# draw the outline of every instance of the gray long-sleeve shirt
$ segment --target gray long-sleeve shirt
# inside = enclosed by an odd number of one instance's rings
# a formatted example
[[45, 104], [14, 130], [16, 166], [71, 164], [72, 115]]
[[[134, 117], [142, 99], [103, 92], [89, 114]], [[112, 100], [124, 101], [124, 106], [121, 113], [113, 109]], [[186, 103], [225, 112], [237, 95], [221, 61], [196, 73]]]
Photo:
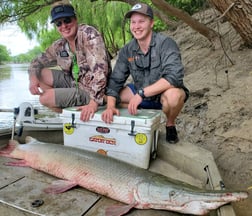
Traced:
[[175, 41], [169, 37], [158, 33], [153, 32], [150, 46], [149, 51], [145, 54], [141, 51], [137, 42], [136, 39], [133, 39], [120, 50], [117, 61], [109, 80], [106, 93], [108, 96], [112, 96], [119, 100], [119, 92], [123, 87], [130, 74], [133, 78], [133, 82], [137, 89], [146, 87], [154, 83], [162, 78], [166, 79], [170, 84], [176, 86], [174, 87], [183, 88], [184, 86], [183, 81], [184, 73], [184, 69], [183, 65], [181, 61], [181, 57], [179, 49]]

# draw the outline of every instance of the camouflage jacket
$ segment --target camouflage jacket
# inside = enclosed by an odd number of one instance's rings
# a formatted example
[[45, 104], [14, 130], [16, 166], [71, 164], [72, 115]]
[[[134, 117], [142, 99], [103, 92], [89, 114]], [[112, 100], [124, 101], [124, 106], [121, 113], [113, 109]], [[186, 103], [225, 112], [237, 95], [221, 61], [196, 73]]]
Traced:
[[[103, 39], [100, 33], [93, 27], [88, 25], [83, 24], [78, 26], [78, 31], [76, 37], [76, 54], [77, 62], [79, 69], [78, 84], [79, 88], [83, 89], [90, 93], [90, 97], [99, 104], [103, 104], [103, 99], [107, 82], [107, 78], [109, 74], [111, 69], [110, 64], [110, 60], [107, 52], [105, 46]], [[68, 73], [72, 76], [73, 55], [70, 51], [66, 39], [62, 38], [53, 43], [42, 55], [34, 59], [31, 64], [28, 70], [29, 74], [35, 74], [39, 77], [42, 69], [48, 67], [59, 66], [63, 72]], [[75, 88], [76, 84], [74, 78], [71, 85]]]

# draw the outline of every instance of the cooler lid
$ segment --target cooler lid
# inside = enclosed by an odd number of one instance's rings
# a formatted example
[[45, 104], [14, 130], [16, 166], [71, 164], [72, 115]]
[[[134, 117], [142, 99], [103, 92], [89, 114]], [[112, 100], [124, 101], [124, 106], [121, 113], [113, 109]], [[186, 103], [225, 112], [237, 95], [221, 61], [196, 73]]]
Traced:
[[[129, 114], [127, 109], [125, 108], [121, 108], [119, 109], [120, 113], [120, 116], [114, 116], [114, 119], [113, 124], [131, 124], [132, 121], [135, 121], [135, 125], [142, 126], [150, 126], [154, 124], [155, 123], [159, 123], [161, 118], [161, 112], [160, 110], [146, 109], [139, 109], [137, 115], [131, 115]], [[74, 112], [75, 116], [75, 120], [78, 121], [80, 117], [80, 112], [79, 110], [78, 112], [76, 107], [71, 107], [63, 109], [63, 113], [59, 117], [66, 118], [71, 118], [71, 117]], [[103, 107], [99, 107], [98, 111], [96, 112], [94, 116], [90, 121], [97, 121], [102, 122], [101, 115], [105, 108]]]

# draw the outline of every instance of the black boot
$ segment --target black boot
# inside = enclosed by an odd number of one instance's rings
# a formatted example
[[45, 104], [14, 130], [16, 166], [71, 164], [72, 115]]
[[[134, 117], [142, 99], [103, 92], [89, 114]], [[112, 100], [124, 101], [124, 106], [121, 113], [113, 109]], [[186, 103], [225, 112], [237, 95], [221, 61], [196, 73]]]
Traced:
[[172, 144], [174, 144], [178, 142], [179, 141], [176, 128], [175, 126], [166, 126], [166, 141]]

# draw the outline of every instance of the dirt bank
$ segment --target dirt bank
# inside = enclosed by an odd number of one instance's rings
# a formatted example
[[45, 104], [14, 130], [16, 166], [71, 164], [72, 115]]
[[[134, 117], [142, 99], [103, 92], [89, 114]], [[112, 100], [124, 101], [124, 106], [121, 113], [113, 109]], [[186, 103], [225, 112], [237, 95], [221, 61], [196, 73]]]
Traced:
[[[242, 46], [243, 43], [240, 37], [230, 25], [228, 22], [221, 22], [216, 20], [217, 13], [212, 9], [201, 13], [196, 16], [200, 21], [220, 32], [224, 39], [223, 47], [225, 47], [226, 55], [221, 47], [215, 50], [212, 49], [210, 43], [207, 39], [184, 24], [180, 26], [176, 31], [167, 33], [175, 39], [181, 50], [184, 65], [186, 69], [185, 84], [190, 89], [191, 95], [182, 112], [177, 119], [177, 125], [181, 142], [185, 140], [205, 148], [212, 151], [222, 176], [227, 189], [246, 189], [252, 185], [252, 98], [252, 63], [251, 50]], [[252, 194], [249, 199], [234, 205], [237, 216], [250, 216], [252, 211]]]

